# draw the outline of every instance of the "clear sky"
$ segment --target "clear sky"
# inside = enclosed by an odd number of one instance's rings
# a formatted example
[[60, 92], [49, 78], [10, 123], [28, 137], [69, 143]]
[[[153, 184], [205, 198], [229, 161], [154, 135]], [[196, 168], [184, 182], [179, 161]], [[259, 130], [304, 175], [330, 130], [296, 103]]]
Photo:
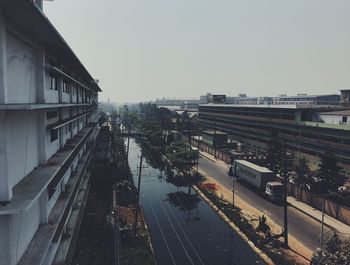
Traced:
[[312, 94], [337, 93], [340, 88], [350, 87], [350, 0], [185, 0], [56, 0], [52, 2], [45, 2], [44, 11], [93, 76], [99, 79], [103, 92], [100, 96], [101, 100], [110, 100], [116, 102], [124, 102], [150, 100], [163, 97], [180, 98], [199, 98], [199, 95], [208, 92], [232, 95], [243, 93], [253, 96], [305, 93]]

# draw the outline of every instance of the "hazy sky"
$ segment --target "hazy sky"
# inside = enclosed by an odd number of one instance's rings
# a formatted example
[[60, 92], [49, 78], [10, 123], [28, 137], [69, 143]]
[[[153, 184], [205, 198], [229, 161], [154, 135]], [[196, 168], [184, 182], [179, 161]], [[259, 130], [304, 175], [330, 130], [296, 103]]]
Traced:
[[208, 92], [232, 95], [243, 93], [253, 96], [304, 93], [312, 94], [331, 93], [338, 93], [339, 88], [350, 87], [350, 0], [344, 0], [159, 0], [56, 0], [52, 2], [45, 2], [44, 11], [94, 77], [99, 79], [103, 92], [100, 96], [101, 100], [108, 99], [117, 102], [151, 100], [160, 97], [187, 98], [198, 98], [200, 94]]

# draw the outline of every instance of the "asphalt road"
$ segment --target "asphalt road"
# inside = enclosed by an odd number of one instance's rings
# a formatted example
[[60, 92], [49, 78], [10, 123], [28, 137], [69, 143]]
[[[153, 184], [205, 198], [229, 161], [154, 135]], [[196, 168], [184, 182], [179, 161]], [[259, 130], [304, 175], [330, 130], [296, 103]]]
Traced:
[[[293, 235], [293, 236], [307, 247], [313, 251], [319, 246], [319, 237], [321, 229], [321, 224], [317, 221], [313, 219], [289, 205], [288, 210], [288, 227], [289, 233]], [[283, 207], [275, 204], [258, 195], [255, 191], [237, 182], [235, 184], [235, 195], [239, 197], [271, 218], [279, 225], [283, 228]], [[225, 169], [217, 163], [205, 157], [201, 157], [199, 160], [199, 167], [209, 175], [215, 179], [224, 186], [230, 189], [232, 188], [232, 183], [230, 179], [226, 174], [226, 169]], [[329, 230], [326, 226], [325, 228], [325, 233]]]
[[[265, 264], [246, 242], [229, 227], [192, 189], [189, 194], [188, 187], [178, 187], [166, 181], [167, 173], [161, 175], [159, 170], [153, 167], [145, 161], [142, 173], [140, 201], [147, 221], [156, 258], [159, 265], [216, 264], [228, 264], [231, 260], [231, 249], [232, 251], [232, 260], [237, 264]], [[130, 143], [129, 163], [132, 172], [137, 172], [136, 170], [139, 160], [140, 150], [133, 140]], [[133, 174], [135, 180], [136, 182], [136, 174]]]

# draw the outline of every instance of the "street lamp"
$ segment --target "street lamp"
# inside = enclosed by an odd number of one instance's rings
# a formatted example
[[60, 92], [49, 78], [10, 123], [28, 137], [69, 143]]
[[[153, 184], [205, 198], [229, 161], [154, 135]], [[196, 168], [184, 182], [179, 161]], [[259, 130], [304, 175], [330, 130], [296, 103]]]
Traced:
[[321, 228], [320, 243], [320, 247], [321, 251], [323, 249], [324, 237], [324, 225], [325, 209], [325, 203], [326, 197], [330, 196], [333, 194], [331, 193], [326, 193], [321, 195], [322, 199], [322, 207], [321, 224]]

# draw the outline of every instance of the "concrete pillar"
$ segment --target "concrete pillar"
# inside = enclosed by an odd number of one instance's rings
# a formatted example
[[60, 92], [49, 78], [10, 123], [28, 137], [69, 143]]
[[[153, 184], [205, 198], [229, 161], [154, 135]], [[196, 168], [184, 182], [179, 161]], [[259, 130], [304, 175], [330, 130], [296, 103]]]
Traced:
[[45, 52], [43, 48], [39, 48], [41, 49], [37, 52], [36, 59], [36, 90], [37, 100], [36, 98], [37, 103], [45, 103], [45, 90], [46, 86], [45, 81]]
[[301, 122], [301, 110], [297, 110], [295, 113], [295, 121], [297, 124]]
[[49, 220], [48, 217], [49, 216], [48, 209], [49, 200], [47, 192], [47, 190], [45, 190], [40, 196], [39, 200], [40, 214], [40, 224], [47, 224]]
[[6, 122], [5, 117], [6, 119], [5, 111], [0, 111], [0, 201], [10, 201], [12, 197], [12, 188], [10, 187], [10, 183], [8, 173], [7, 152], [7, 147], [6, 126]]
[[38, 136], [37, 134], [38, 140], [39, 162], [39, 164], [43, 165], [46, 164], [47, 160], [46, 143], [47, 139], [46, 138], [46, 111], [42, 110], [40, 110], [39, 112], [38, 110], [37, 116]]
[[59, 78], [57, 79], [58, 97], [58, 103], [62, 103], [62, 99], [63, 87], [63, 80]]
[[0, 263], [3, 264], [9, 264], [9, 265], [14, 263], [12, 259], [11, 258], [11, 252], [12, 254], [11, 248], [12, 244], [11, 243], [11, 233], [10, 224], [11, 220], [10, 215], [0, 215], [0, 239], [1, 237], [0, 244]]
[[4, 104], [6, 101], [6, 97], [5, 93], [6, 89], [5, 89], [7, 84], [6, 79], [7, 60], [6, 57], [6, 24], [5, 20], [2, 15], [2, 11], [0, 9], [0, 104]]

